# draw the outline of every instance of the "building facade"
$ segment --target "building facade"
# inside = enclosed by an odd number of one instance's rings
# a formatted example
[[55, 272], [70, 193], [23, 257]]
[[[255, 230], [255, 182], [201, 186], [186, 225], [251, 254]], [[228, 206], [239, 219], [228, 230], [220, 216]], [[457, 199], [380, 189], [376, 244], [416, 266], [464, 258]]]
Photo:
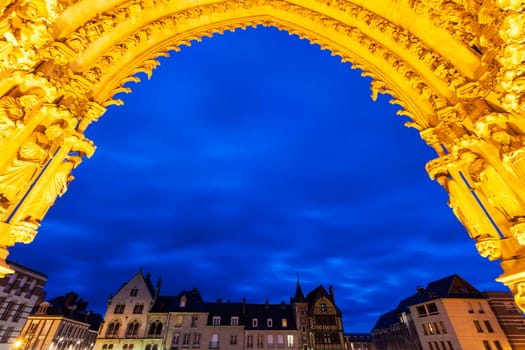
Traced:
[[65, 295], [40, 303], [38, 309], [32, 314], [28, 318], [13, 348], [16, 350], [92, 350], [94, 346], [100, 325], [102, 321], [101, 315], [86, 310], [87, 306], [87, 302], [78, 298], [77, 294], [70, 292]]
[[[377, 349], [446, 350], [470, 349], [491, 350], [508, 350], [515, 349], [509, 341], [506, 333], [510, 328], [503, 328], [500, 324], [503, 314], [498, 318], [493, 309], [496, 301], [490, 299], [490, 294], [483, 294], [457, 275], [454, 275], [429, 283], [426, 288], [418, 288], [417, 293], [401, 301], [396, 309], [381, 316], [372, 331], [372, 339]], [[523, 319], [523, 315], [519, 313], [517, 317]], [[516, 337], [514, 344], [518, 342]]]
[[15, 272], [0, 280], [0, 350], [11, 350], [28, 317], [33, 309], [43, 298], [45, 294], [43, 291], [48, 276], [24, 266], [8, 260], [9, 265]]
[[123, 285], [115, 295], [110, 298], [104, 322], [95, 345], [95, 350], [123, 349], [130, 350], [226, 349], [231, 350], [270, 349], [276, 348], [294, 350], [344, 350], [344, 341], [341, 317], [341, 313], [335, 304], [332, 288], [329, 295], [321, 285], [305, 298], [298, 283], [295, 297], [288, 303], [271, 304], [267, 301], [259, 304], [247, 303], [245, 298], [240, 302], [235, 302], [218, 300], [213, 302], [204, 301], [200, 293], [197, 289], [183, 291], [176, 295], [170, 296], [159, 295], [160, 289], [160, 280], [154, 289], [148, 276], [144, 277], [140, 270], [131, 280]]
[[349, 333], [344, 335], [345, 339], [346, 347], [347, 350], [375, 350], [370, 333]]

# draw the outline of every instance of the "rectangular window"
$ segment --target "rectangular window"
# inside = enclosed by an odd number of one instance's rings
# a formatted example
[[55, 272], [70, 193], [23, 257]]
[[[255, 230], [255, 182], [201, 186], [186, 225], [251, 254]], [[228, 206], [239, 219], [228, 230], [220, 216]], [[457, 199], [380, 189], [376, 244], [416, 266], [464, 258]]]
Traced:
[[495, 339], [494, 344], [497, 350], [503, 350], [503, 349], [499, 341], [497, 339], [496, 341]]
[[273, 320], [269, 318], [268, 320], [267, 318], [267, 326], [268, 328], [272, 328], [273, 326]]
[[21, 317], [24, 310], [25, 310], [26, 304], [24, 303], [20, 303], [18, 307], [12, 320], [14, 321], [12, 322], [18, 322]]
[[432, 323], [429, 322], [427, 325], [428, 330], [430, 335], [432, 335], [436, 332], [435, 331], [433, 327]]
[[232, 345], [236, 345], [237, 343], [237, 336], [236, 334], [232, 334], [230, 337], [230, 344]]
[[439, 314], [439, 312], [435, 303], [430, 303], [426, 305], [429, 315], [432, 315]]
[[425, 323], [423, 323], [422, 326], [424, 334], [425, 335], [429, 335], [429, 332], [427, 328], [427, 324]]
[[447, 330], [443, 321], [441, 321], [440, 320], [439, 325], [441, 329], [441, 333], [443, 334], [447, 334]]
[[452, 341], [447, 341], [448, 346], [448, 350], [454, 350], [453, 346], [451, 342]]
[[122, 314], [124, 313], [125, 305], [123, 304], [118, 304], [115, 306], [114, 313], [115, 314]]
[[281, 322], [282, 320], [281, 324], [282, 328], [287, 328], [287, 319], [282, 319]]
[[294, 346], [294, 336], [292, 335], [287, 335], [287, 347], [289, 348], [293, 348]]
[[417, 306], [416, 309], [417, 312], [419, 317], [423, 317], [427, 316], [427, 312], [425, 306], [423, 305], [419, 306]]
[[197, 333], [195, 333], [193, 337], [193, 347], [200, 347], [200, 342], [201, 334]]
[[11, 335], [13, 331], [14, 327], [13, 328], [12, 326], [7, 328], [4, 334], [0, 340], [0, 343], [8, 343], [11, 337]]
[[172, 348], [178, 348], [180, 335], [179, 333], [175, 333], [173, 336], [172, 341]]
[[257, 318], [253, 318], [252, 321], [252, 327], [256, 328], [257, 326], [258, 328], [258, 320]]
[[247, 348], [253, 348], [253, 335], [247, 335], [247, 339], [246, 344]]
[[184, 347], [189, 347], [190, 339], [190, 335], [189, 333], [185, 333], [183, 336], [183, 340], [182, 345]]
[[215, 326], [220, 326], [221, 317], [219, 316], [213, 316], [213, 318], [212, 325]]
[[182, 327], [183, 323], [183, 316], [181, 315], [177, 315], [175, 318], [175, 322], [174, 326], [178, 328]]
[[[429, 348], [430, 350], [434, 350], [432, 342], [428, 342]], [[438, 348], [437, 350], [439, 350]]]
[[483, 330], [479, 322], [480, 321], [475, 320], [473, 321], [475, 326], [475, 327], [478, 332], [478, 333], [482, 333], [483, 331]]
[[214, 333], [211, 337], [210, 346], [208, 346], [212, 349], [216, 349], [219, 348], [219, 338], [218, 334]]
[[488, 320], [484, 320], [485, 327], [486, 327], [488, 332], [491, 333], [495, 332], [494, 331], [489, 321]]
[[13, 301], [9, 301], [5, 309], [0, 318], [0, 320], [7, 320], [15, 304]]
[[273, 335], [268, 335], [267, 338], [267, 344], [268, 348], [273, 348], [274, 346], [274, 340]]
[[264, 338], [264, 336], [262, 335], [257, 335], [257, 348], [263, 348]]
[[492, 348], [489, 342], [490, 341], [484, 340], [483, 343], [484, 349], [487, 350], [492, 350]]
[[[197, 328], [198, 322], [198, 315], [193, 315], [192, 317], [191, 324], [191, 328]], [[219, 318], [219, 322], [220, 324], [220, 320]]]
[[235, 316], [232, 316], [231, 319], [231, 326], [238, 326], [239, 324], [239, 317]]
[[436, 334], [441, 334], [441, 331], [440, 326], [439, 328], [436, 322], [433, 323], [433, 328]]
[[277, 335], [277, 346], [280, 347], [284, 347], [284, 336], [282, 335]]

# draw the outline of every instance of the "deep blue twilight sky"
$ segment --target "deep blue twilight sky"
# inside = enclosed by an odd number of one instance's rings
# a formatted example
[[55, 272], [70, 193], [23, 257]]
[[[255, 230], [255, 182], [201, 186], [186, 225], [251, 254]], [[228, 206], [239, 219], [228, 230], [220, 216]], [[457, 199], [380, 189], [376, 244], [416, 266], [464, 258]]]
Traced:
[[294, 292], [298, 272], [305, 293], [320, 285], [334, 285], [336, 301], [343, 313], [345, 332], [370, 332], [380, 314], [395, 308], [400, 299], [412, 294], [418, 286], [457, 272], [480, 290], [506, 289], [494, 280], [501, 272], [499, 266], [480, 257], [466, 232], [447, 205], [447, 194], [437, 183], [430, 180], [423, 168], [435, 153], [420, 138], [416, 130], [404, 127], [406, 118], [394, 115], [398, 107], [390, 105], [385, 95], [375, 103], [370, 100], [370, 80], [315, 45], [272, 28], [256, 28], [204, 39], [161, 63], [149, 81], [131, 85], [134, 93], [122, 96], [126, 105], [112, 108], [86, 132], [98, 147], [93, 159], [86, 159], [76, 170], [68, 192], [51, 208], [33, 244], [15, 246], [8, 258], [49, 275], [46, 289], [49, 298], [75, 290], [96, 312], [105, 313], [106, 298], [143, 267], [144, 271], [163, 279], [162, 294], [171, 295], [197, 286], [206, 300], [227, 299], [239, 302], [244, 295], [252, 303], [289, 301]]

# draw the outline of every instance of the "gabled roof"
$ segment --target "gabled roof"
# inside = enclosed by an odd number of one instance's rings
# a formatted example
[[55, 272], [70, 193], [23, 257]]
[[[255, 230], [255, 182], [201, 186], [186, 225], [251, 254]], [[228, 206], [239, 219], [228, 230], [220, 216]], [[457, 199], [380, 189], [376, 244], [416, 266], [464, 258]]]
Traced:
[[[152, 283], [151, 280], [151, 275], [148, 273], [145, 277], [142, 272], [142, 267], [128, 282], [124, 282], [114, 295], [114, 296], [118, 294], [121, 290], [134, 280], [137, 279], [139, 280], [139, 283], [143, 283], [151, 297], [154, 298], [156, 293], [155, 292], [155, 288]], [[159, 278], [159, 282], [160, 284], [160, 280]]]
[[307, 295], [306, 300], [308, 303], [308, 307], [309, 311], [314, 309], [313, 307], [317, 300], [318, 300], [323, 297], [329, 299], [332, 303], [336, 310], [336, 314], [341, 317], [342, 313], [341, 312], [326, 290], [322, 285], [319, 285], [318, 287], [313, 290]]
[[427, 288], [418, 288], [418, 292], [400, 301], [397, 308], [384, 314], [379, 318], [374, 327], [374, 329], [387, 327], [391, 325], [399, 322], [399, 316], [404, 312], [409, 313], [409, 307], [421, 303], [442, 298], [464, 298], [485, 299], [486, 297], [479, 291], [467, 282], [457, 274], [453, 274], [444, 278], [431, 282], [427, 286]]

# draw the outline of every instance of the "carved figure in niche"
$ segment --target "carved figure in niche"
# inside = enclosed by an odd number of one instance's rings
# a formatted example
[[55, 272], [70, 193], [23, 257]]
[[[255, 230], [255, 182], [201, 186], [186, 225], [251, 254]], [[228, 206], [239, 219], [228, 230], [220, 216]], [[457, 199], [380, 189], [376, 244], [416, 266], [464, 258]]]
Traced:
[[[475, 182], [476, 188], [482, 192], [490, 204], [504, 214], [508, 220], [512, 221], [518, 218], [525, 216], [524, 206], [518, 195], [513, 191], [493, 166], [492, 166], [479, 158], [469, 167], [470, 176]], [[476, 167], [476, 169], [472, 171], [472, 167]]]
[[60, 120], [45, 128], [41, 126], [30, 136], [20, 148], [16, 156], [0, 178], [0, 203], [4, 203], [4, 207], [14, 202], [21, 197], [31, 182], [33, 178], [45, 163], [49, 156], [49, 151], [52, 145], [55, 141], [59, 141], [63, 134], [63, 128], [65, 121]]
[[59, 165], [54, 175], [50, 177], [48, 181], [44, 184], [39, 196], [39, 201], [32, 201], [28, 208], [23, 210], [22, 216], [24, 217], [23, 222], [27, 222], [35, 224], [39, 224], [42, 219], [51, 206], [53, 205], [57, 198], [63, 195], [67, 190], [69, 184], [74, 178], [71, 174], [72, 170], [81, 162], [81, 156], [71, 156]]
[[[481, 238], [485, 239], [489, 238], [499, 240], [499, 235], [485, 214], [475, 200], [466, 185], [467, 184], [460, 184], [453, 178], [446, 174], [440, 174], [436, 176], [436, 180], [446, 189], [449, 194], [449, 205], [458, 219], [468, 231], [471, 237], [477, 240]], [[492, 251], [490, 256], [498, 256], [496, 252]]]
[[24, 114], [22, 107], [18, 101], [14, 98], [9, 96], [5, 96], [0, 99], [0, 145], [7, 139], [16, 128], [20, 128], [24, 125], [22, 121]]

